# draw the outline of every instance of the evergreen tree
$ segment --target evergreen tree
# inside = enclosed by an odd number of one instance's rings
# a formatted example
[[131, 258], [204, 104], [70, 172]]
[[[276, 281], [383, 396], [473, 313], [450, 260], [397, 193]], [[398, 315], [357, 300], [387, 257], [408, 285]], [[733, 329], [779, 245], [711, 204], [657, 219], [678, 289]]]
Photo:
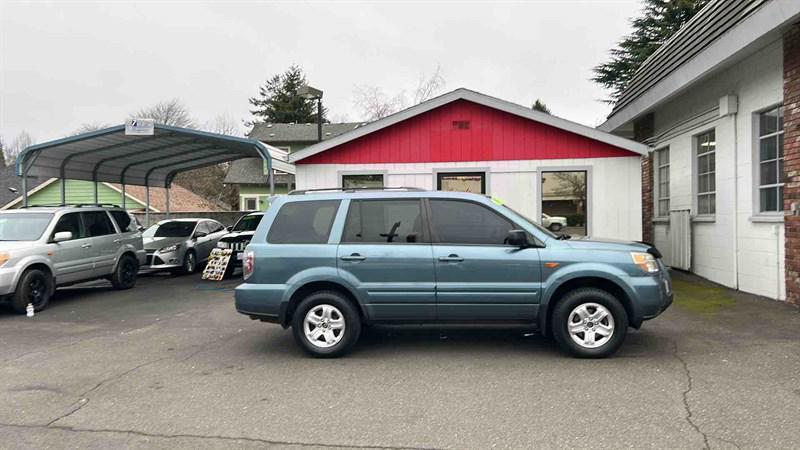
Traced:
[[641, 16], [631, 19], [633, 32], [625, 37], [616, 47], [610, 50], [610, 60], [595, 67], [592, 80], [611, 90], [611, 98], [607, 101], [612, 103], [619, 98], [638, 69], [644, 61], [707, 4], [709, 0], [643, 0], [643, 10]]
[[[302, 68], [296, 65], [292, 65], [284, 73], [275, 75], [268, 79], [264, 85], [260, 87], [258, 96], [249, 98], [249, 103], [254, 107], [250, 111], [254, 118], [248, 125], [262, 122], [283, 123], [317, 123], [316, 100], [309, 100], [301, 97], [297, 94], [297, 90], [307, 83]], [[323, 106], [323, 122], [325, 122], [326, 110]]]

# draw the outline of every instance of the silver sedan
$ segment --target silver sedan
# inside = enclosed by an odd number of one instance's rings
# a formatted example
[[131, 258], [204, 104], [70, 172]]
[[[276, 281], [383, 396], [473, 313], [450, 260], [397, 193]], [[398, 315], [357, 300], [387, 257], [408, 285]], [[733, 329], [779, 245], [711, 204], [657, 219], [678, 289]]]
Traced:
[[211, 250], [215, 248], [219, 239], [227, 233], [227, 229], [220, 223], [212, 219], [194, 218], [162, 220], [144, 231], [143, 236], [144, 246], [147, 257], [146, 265], [142, 269], [155, 271], [166, 270], [178, 273], [187, 274], [193, 273], [208, 260]]

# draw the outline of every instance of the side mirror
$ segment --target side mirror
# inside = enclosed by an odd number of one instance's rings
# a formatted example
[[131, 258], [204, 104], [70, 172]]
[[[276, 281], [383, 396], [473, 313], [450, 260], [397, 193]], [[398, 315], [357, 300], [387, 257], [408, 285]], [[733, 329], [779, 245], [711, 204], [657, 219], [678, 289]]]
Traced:
[[508, 245], [515, 246], [521, 248], [525, 248], [530, 246], [528, 241], [526, 232], [522, 230], [510, 230], [505, 240]]
[[141, 232], [141, 231], [145, 231], [147, 229], [144, 226], [140, 225], [138, 225], [137, 228], [137, 230]]
[[53, 242], [59, 243], [58, 242], [68, 241], [73, 239], [73, 235], [72, 232], [68, 231], [64, 231], [60, 232], [56, 232], [53, 237]]
[[225, 230], [230, 232], [232, 230], [233, 226], [228, 226], [224, 228], [227, 229]]
[[207, 233], [202, 231], [199, 231], [195, 233], [194, 238], [201, 238], [207, 236]]

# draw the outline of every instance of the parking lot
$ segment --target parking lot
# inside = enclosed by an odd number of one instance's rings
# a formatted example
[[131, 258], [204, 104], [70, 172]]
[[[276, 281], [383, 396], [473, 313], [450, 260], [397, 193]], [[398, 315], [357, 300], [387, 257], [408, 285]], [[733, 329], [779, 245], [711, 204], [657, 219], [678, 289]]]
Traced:
[[549, 340], [514, 329], [497, 330], [412, 328], [367, 330], [351, 356], [336, 360], [308, 359], [295, 345], [289, 331], [253, 321], [233, 311], [232, 290], [239, 280], [211, 284], [194, 277], [143, 276], [134, 290], [115, 292], [101, 282], [60, 290], [49, 309], [29, 319], [0, 309], [0, 448], [106, 448], [115, 447], [200, 448], [313, 446], [394, 448], [581, 447], [665, 447], [800, 447], [800, 348], [800, 311], [784, 304], [731, 292], [684, 276], [678, 276], [676, 304], [661, 317], [630, 334], [621, 351], [611, 360], [578, 360], [563, 356]]

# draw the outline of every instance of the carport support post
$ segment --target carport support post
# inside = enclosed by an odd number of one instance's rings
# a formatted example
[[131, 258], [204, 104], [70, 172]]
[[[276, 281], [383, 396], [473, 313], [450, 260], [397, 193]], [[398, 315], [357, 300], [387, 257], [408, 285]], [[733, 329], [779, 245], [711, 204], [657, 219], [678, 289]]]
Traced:
[[28, 205], [28, 200], [27, 179], [27, 170], [24, 169], [22, 175], [22, 188], [23, 194], [22, 192], [23, 197], [22, 202], [23, 202], [23, 206], [25, 209]]
[[66, 199], [65, 195], [66, 189], [66, 179], [62, 176], [61, 180], [60, 181], [60, 201], [62, 206], [67, 204], [66, 203]]
[[98, 181], [96, 180], [94, 180], [93, 187], [93, 195], [94, 203], [97, 204], [99, 203], [98, 194]]
[[122, 198], [121, 202], [123, 210], [124, 209], [126, 209], [126, 186], [123, 181], [123, 183], [121, 185]]
[[165, 191], [166, 211], [166, 218], [170, 220], [170, 201], [171, 183], [166, 187]]
[[145, 184], [146, 192], [146, 212], [145, 210], [146, 227], [150, 227], [150, 191], [149, 184]]

